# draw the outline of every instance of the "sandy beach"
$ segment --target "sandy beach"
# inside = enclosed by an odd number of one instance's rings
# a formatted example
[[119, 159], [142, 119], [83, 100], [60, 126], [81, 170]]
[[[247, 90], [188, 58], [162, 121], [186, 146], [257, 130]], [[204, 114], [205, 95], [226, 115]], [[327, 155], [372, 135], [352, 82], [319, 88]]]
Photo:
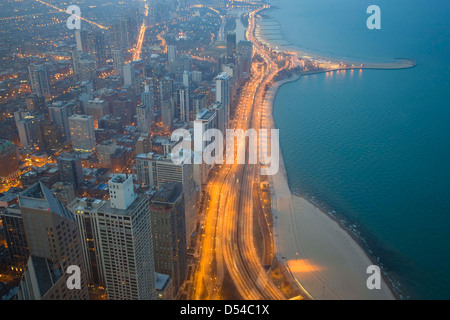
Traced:
[[[287, 176], [281, 153], [280, 155], [280, 169], [276, 175], [269, 177], [271, 189], [273, 215], [274, 219], [274, 241], [277, 259], [285, 265], [302, 288], [314, 299], [395, 299], [386, 282], [382, 280], [380, 290], [369, 290], [365, 284], [369, 276], [366, 272], [368, 266], [373, 264], [368, 256], [355, 240], [328, 215], [303, 198], [292, 195], [289, 188]], [[292, 77], [275, 83], [267, 93], [264, 105], [264, 116], [263, 127], [270, 128], [275, 128], [272, 114], [274, 98], [280, 86], [288, 82], [297, 80], [299, 76]]]

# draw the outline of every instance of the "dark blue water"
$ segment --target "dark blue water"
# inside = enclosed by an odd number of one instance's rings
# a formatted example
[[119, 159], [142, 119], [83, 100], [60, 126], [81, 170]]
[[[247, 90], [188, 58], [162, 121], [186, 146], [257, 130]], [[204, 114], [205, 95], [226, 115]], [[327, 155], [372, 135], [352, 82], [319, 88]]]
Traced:
[[[312, 198], [335, 210], [352, 224], [356, 223], [373, 256], [378, 258], [391, 278], [401, 284], [400, 291], [403, 297], [425, 299], [450, 299], [450, 44], [450, 1], [388, 0], [367, 1], [361, 0], [280, 0], [272, 2], [280, 8], [267, 12], [280, 22], [281, 30], [287, 41], [314, 52], [350, 58], [386, 61], [399, 57], [414, 58], [418, 64], [415, 68], [402, 70], [368, 70], [306, 76], [281, 87], [275, 100], [274, 117], [280, 132], [281, 147], [292, 190]], [[381, 7], [382, 30], [367, 30], [366, 25], [366, 9], [372, 3]]]

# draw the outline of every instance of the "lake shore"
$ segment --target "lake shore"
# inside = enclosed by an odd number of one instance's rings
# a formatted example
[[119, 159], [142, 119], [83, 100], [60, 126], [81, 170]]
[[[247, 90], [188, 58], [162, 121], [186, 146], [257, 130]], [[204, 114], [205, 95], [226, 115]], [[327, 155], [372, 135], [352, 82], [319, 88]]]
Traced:
[[[323, 211], [304, 198], [292, 194], [289, 187], [287, 175], [280, 150], [280, 167], [277, 174], [269, 177], [271, 192], [274, 227], [274, 243], [277, 260], [283, 263], [305, 294], [313, 299], [395, 299], [388, 282], [382, 277], [380, 290], [369, 290], [365, 284], [369, 276], [366, 272], [368, 266], [374, 264], [371, 259], [355, 239], [336, 221]], [[263, 108], [264, 116], [263, 127], [270, 128], [275, 128], [273, 117], [273, 103], [279, 88], [285, 83], [298, 80], [301, 75], [295, 75], [291, 77], [275, 82], [266, 95]]]

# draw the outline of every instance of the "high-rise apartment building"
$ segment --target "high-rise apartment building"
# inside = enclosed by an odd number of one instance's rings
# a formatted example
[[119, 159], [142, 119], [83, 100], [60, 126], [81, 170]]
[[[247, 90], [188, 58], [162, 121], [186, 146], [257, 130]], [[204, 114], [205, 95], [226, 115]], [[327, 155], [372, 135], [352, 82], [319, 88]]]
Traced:
[[[20, 284], [17, 296], [19, 300], [38, 300], [43, 299], [62, 300], [88, 299], [88, 295], [85, 265], [81, 249], [80, 239], [75, 219], [72, 213], [46, 188], [42, 182], [38, 182], [19, 195], [19, 204], [30, 254], [25, 271]], [[80, 289], [69, 289], [67, 284], [71, 273], [67, 273], [69, 266], [77, 266], [80, 271]]]
[[216, 102], [220, 102], [223, 106], [224, 118], [224, 126], [225, 130], [229, 128], [230, 114], [231, 101], [230, 86], [230, 77], [226, 72], [222, 72], [215, 78], [216, 92]]
[[124, 174], [117, 174], [108, 183], [110, 198], [98, 211], [98, 223], [100, 250], [108, 298], [112, 300], [145, 300], [156, 299], [155, 274], [149, 201], [146, 195], [139, 195], [134, 194], [132, 177]]
[[98, 219], [98, 210], [107, 202], [103, 200], [88, 198], [76, 198], [66, 207], [71, 211], [75, 218], [78, 226], [78, 230], [80, 234], [81, 245], [85, 263], [85, 269], [87, 273], [87, 279], [90, 284], [101, 285], [105, 285], [100, 247], [100, 241]]
[[181, 183], [170, 182], [162, 184], [151, 200], [150, 209], [153, 243], [153, 249], [155, 261], [155, 268], [156, 272], [170, 275], [172, 279], [175, 295], [185, 280], [187, 267], [186, 260], [185, 225], [184, 202]]
[[40, 65], [32, 64], [28, 66], [29, 77], [30, 79], [30, 84], [32, 92], [38, 96], [44, 97], [48, 100], [51, 96], [51, 92], [49, 76], [48, 77], [47, 69], [45, 65]]
[[76, 47], [77, 51], [80, 51], [88, 53], [89, 51], [88, 31], [85, 29], [84, 29], [75, 30]]
[[176, 164], [172, 161], [171, 154], [164, 156], [151, 153], [146, 154], [139, 154], [136, 159], [136, 164], [138, 180], [139, 183], [144, 186], [157, 186], [159, 189], [165, 182], [173, 182], [182, 183], [185, 201], [186, 244], [189, 248], [190, 244], [190, 238], [196, 227], [198, 221], [197, 212], [197, 197], [194, 180], [193, 165], [191, 164]]
[[19, 163], [20, 157], [18, 146], [8, 140], [0, 140], [0, 163], [1, 161], [0, 170], [0, 179], [5, 180], [10, 180], [14, 179], [18, 177], [20, 173]]
[[79, 189], [83, 180], [81, 160], [75, 153], [62, 153], [57, 159], [59, 177], [60, 181], [73, 183], [75, 189]]
[[86, 152], [92, 152], [95, 147], [95, 141], [94, 120], [92, 116], [75, 114], [69, 117], [69, 125], [73, 149], [77, 151]]

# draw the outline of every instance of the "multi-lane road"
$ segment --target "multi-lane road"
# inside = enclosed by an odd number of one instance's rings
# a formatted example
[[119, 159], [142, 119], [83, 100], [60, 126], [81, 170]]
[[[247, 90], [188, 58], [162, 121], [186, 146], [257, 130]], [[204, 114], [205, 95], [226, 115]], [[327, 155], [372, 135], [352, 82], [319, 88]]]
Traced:
[[[206, 200], [204, 222], [204, 233], [201, 248], [201, 255], [194, 283], [194, 299], [219, 299], [228, 294], [223, 286], [225, 275], [229, 275], [240, 297], [244, 299], [286, 299], [284, 295], [271, 279], [264, 268], [255, 248], [255, 241], [261, 241], [254, 238], [254, 222], [253, 187], [255, 181], [259, 181], [260, 167], [255, 164], [224, 164], [215, 169], [207, 185], [205, 194]], [[261, 121], [262, 112], [261, 108], [264, 97], [264, 90], [279, 70], [277, 65], [273, 62], [268, 52], [255, 41], [254, 34], [256, 10], [250, 14], [246, 37], [254, 43], [254, 51], [263, 58], [264, 62], [254, 63], [251, 77], [241, 90], [234, 119], [229, 128], [246, 130], [250, 128], [259, 129]], [[244, 148], [248, 151], [245, 141], [237, 141], [235, 151]]]

